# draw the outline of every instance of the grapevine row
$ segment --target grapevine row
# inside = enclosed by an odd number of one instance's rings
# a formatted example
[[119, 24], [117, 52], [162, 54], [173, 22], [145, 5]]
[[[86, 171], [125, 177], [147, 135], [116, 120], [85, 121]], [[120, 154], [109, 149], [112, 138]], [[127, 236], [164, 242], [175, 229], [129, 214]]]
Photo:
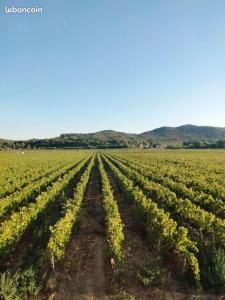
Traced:
[[[11, 175], [12, 176], [11, 178], [11, 182], [6, 180], [8, 178], [6, 177], [5, 178], [5, 182], [2, 182], [1, 190], [0, 194], [1, 198], [0, 201], [1, 201], [8, 196], [12, 196], [19, 192], [20, 191], [25, 187], [30, 184], [39, 180], [47, 176], [65, 166], [65, 165], [66, 164], [61, 162], [52, 166], [52, 165], [48, 166], [48, 165], [33, 169], [29, 170], [30, 172], [26, 174], [23, 173], [23, 170], [18, 171], [19, 175], [24, 177], [20, 178], [19, 176], [18, 180], [15, 176]], [[10, 174], [7, 174], [7, 172], [5, 172], [5, 176], [10, 176]]]
[[119, 158], [116, 156], [112, 156], [122, 162], [129, 167], [140, 173], [141, 175], [168, 188], [172, 191], [175, 192], [178, 197], [186, 198], [191, 200], [192, 202], [209, 211], [215, 214], [219, 217], [224, 218], [225, 216], [225, 204], [222, 200], [218, 199], [214, 199], [211, 195], [206, 194], [203, 192], [195, 191], [187, 187], [184, 183], [176, 182], [173, 180], [160, 174], [160, 170], [146, 168], [146, 165], [138, 161], [137, 163], [135, 160], [135, 163], [125, 159]]
[[[34, 183], [32, 183], [27, 186], [21, 191], [16, 194], [17, 195], [13, 194], [7, 197], [2, 199], [0, 202], [0, 219], [8, 212], [13, 210], [20, 206], [22, 202], [27, 201], [36, 197], [42, 190], [46, 188], [60, 177], [67, 173], [70, 169], [74, 168], [75, 165], [74, 162], [50, 174], [47, 178], [45, 177], [44, 177], [40, 180]], [[88, 157], [82, 161], [80, 162], [83, 166], [86, 161], [87, 161]]]
[[117, 268], [122, 271], [124, 262], [123, 243], [124, 240], [123, 227], [117, 203], [114, 199], [113, 194], [111, 190], [110, 183], [105, 170], [100, 156], [98, 156], [99, 167], [101, 179], [102, 192], [103, 198], [103, 208], [104, 206], [106, 224], [107, 240], [109, 245], [109, 249], [110, 253], [114, 259], [115, 265], [119, 267]]
[[133, 181], [121, 173], [117, 167], [113, 164], [104, 155], [104, 160], [112, 171], [117, 180], [119, 184], [123, 189], [125, 193], [131, 197], [134, 201], [134, 205], [141, 215], [146, 229], [149, 234], [150, 239], [158, 243], [161, 240], [163, 244], [162, 247], [168, 252], [174, 253], [177, 252], [181, 259], [186, 260], [189, 267], [197, 284], [199, 284], [200, 280], [200, 271], [198, 261], [194, 253], [199, 251], [198, 250], [195, 243], [188, 238], [188, 232], [186, 228], [177, 225], [177, 224], [174, 220], [170, 218], [168, 213], [165, 213], [163, 209], [158, 208], [157, 204], [149, 198], [145, 196], [141, 189], [134, 185]]
[[84, 152], [74, 153], [63, 151], [65, 152], [57, 152], [51, 151], [45, 152], [41, 151], [39, 152], [29, 151], [22, 155], [19, 153], [8, 152], [6, 153], [3, 152], [0, 158], [0, 199], [18, 191], [19, 191], [27, 185], [38, 180], [54, 171], [55, 171], [59, 168], [71, 163], [75, 160], [83, 159], [88, 154]]
[[51, 232], [51, 236], [48, 243], [48, 249], [54, 259], [59, 260], [63, 257], [65, 252], [66, 246], [70, 238], [72, 231], [74, 225], [77, 220], [82, 204], [82, 202], [88, 181], [89, 181], [90, 174], [94, 164], [95, 156], [94, 155], [88, 165], [74, 191], [74, 198], [67, 201], [65, 210], [66, 210], [65, 214], [54, 226], [50, 228]]
[[190, 200], [186, 199], [177, 198], [175, 193], [172, 192], [168, 189], [159, 184], [150, 181], [143, 176], [139, 173], [133, 170], [121, 163], [112, 158], [110, 158], [116, 165], [125, 175], [130, 177], [136, 184], [140, 185], [146, 194], [151, 197], [162, 207], [171, 210], [183, 218], [183, 219], [197, 227], [199, 229], [208, 233], [213, 232], [217, 242], [223, 247], [225, 246], [225, 222], [215, 216], [215, 215], [204, 210], [192, 203]]
[[25, 232], [31, 224], [37, 220], [37, 219], [46, 209], [61, 193], [68, 185], [72, 179], [81, 169], [84, 165], [86, 161], [83, 161], [72, 169], [61, 178], [56, 181], [49, 190], [41, 193], [37, 198], [35, 203], [32, 203], [28, 206], [22, 207], [18, 212], [14, 212], [10, 217], [10, 218], [3, 222], [0, 227], [0, 255], [5, 255], [12, 251]]
[[[206, 194], [210, 195], [214, 198], [221, 199], [224, 203], [225, 201], [225, 189], [224, 182], [220, 183], [216, 181], [215, 181], [211, 178], [209, 182], [208, 179], [204, 174], [203, 176], [202, 171], [205, 167], [200, 166], [201, 173], [198, 174], [197, 171], [198, 170], [195, 166], [195, 170], [191, 170], [190, 164], [186, 169], [182, 165], [180, 168], [180, 161], [177, 167], [176, 165], [175, 170], [174, 169], [174, 165], [172, 168], [168, 166], [168, 160], [162, 161], [161, 159], [158, 163], [158, 158], [156, 161], [156, 168], [158, 168], [158, 164], [160, 164], [160, 169], [163, 169], [163, 165], [165, 162], [166, 170], [164, 167], [164, 175], [172, 179], [177, 182], [185, 184], [187, 187], [199, 192], [203, 192]], [[139, 161], [139, 158], [137, 159], [132, 158], [133, 162], [135, 162]], [[145, 161], [145, 165], [149, 166], [149, 160], [147, 160], [147, 164]], [[214, 171], [213, 175], [214, 174], [213, 178], [217, 177], [216, 176]], [[218, 178], [221, 178], [221, 174], [220, 177]]]

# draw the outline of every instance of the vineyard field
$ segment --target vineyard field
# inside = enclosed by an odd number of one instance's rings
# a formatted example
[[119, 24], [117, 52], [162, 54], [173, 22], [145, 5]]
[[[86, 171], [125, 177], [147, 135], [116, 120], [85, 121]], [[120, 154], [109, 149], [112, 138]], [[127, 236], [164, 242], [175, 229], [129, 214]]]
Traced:
[[225, 151], [219, 150], [119, 150], [50, 150], [4, 151], [0, 152], [0, 299], [6, 300], [23, 299], [37, 300], [46, 299], [52, 300], [95, 299], [150, 299], [155, 300], [166, 299], [170, 300], [197, 299], [225, 299]]

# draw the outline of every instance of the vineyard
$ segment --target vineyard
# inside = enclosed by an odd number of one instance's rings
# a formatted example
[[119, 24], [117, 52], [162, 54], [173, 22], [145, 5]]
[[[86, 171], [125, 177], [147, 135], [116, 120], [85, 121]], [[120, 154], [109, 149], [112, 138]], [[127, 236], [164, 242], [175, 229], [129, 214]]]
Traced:
[[117, 299], [195, 299], [225, 299], [225, 151], [159, 150], [112, 150], [104, 151], [46, 150], [48, 151], [0, 152], [0, 299]]

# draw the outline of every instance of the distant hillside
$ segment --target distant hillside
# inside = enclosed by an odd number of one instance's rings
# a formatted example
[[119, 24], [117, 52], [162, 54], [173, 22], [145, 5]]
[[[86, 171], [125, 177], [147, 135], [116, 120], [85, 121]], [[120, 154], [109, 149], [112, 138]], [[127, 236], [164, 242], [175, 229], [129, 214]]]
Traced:
[[79, 147], [78, 143], [84, 144], [88, 147], [103, 148], [125, 148], [134, 147], [138, 146], [138, 144], [142, 139], [136, 134], [132, 134], [110, 130], [104, 130], [94, 133], [86, 133], [88, 134], [77, 133], [61, 134], [59, 138], [60, 139], [65, 142], [65, 141], [71, 143], [71, 146], [77, 146]]
[[220, 140], [225, 140], [225, 128], [205, 126], [185, 125], [177, 127], [163, 127], [159, 128], [139, 134], [126, 133], [110, 130], [105, 130], [94, 133], [68, 133], [62, 134], [58, 137], [47, 139], [33, 139], [25, 141], [13, 141], [0, 139], [0, 148], [12, 148], [16, 149], [21, 148], [101, 148], [121, 148], [144, 147], [151, 147], [158, 143], [169, 144], [178, 144], [180, 145], [184, 142], [193, 142], [198, 141], [210, 143]]
[[182, 125], [184, 126], [174, 127], [162, 127], [155, 129], [154, 130], [145, 132], [139, 135], [144, 139], [151, 139], [151, 138], [158, 141], [190, 141], [188, 140], [195, 141], [200, 140], [213, 141], [221, 139], [225, 139], [225, 128], [217, 127], [204, 126], [188, 125]]
[[119, 140], [128, 141], [133, 139], [137, 140], [140, 138], [138, 134], [133, 134], [121, 132], [110, 130], [104, 130], [94, 133], [86, 133], [88, 134], [76, 133], [62, 134], [61, 133], [60, 138], [69, 138], [76, 139], [80, 138], [89, 139], [111, 140]]

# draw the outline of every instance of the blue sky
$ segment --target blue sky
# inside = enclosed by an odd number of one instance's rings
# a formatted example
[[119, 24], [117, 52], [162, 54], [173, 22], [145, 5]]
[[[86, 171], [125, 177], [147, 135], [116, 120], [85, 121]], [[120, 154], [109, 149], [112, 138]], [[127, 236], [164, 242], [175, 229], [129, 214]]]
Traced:
[[[7, 138], [51, 137], [67, 132], [93, 132], [105, 129], [111, 129], [129, 132], [141, 132], [165, 125], [174, 126], [190, 123], [200, 125], [225, 126], [225, 0], [135, 0], [53, 0], [0, 0], [0, 137]], [[32, 6], [36, 4], [44, 8], [43, 15], [10, 15], [4, 13], [4, 7], [13, 5], [18, 6]]]

